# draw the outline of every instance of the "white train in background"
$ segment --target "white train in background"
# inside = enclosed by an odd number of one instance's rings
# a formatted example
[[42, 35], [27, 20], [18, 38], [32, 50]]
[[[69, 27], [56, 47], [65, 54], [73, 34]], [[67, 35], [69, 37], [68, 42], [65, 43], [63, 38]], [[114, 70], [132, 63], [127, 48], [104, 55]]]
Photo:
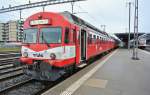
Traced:
[[150, 47], [150, 34], [146, 34], [139, 36], [138, 41], [139, 39], [139, 48], [143, 48]]
[[[138, 47], [143, 49], [147, 47], [150, 47], [150, 34], [144, 34], [138, 37]], [[134, 45], [134, 40], [131, 40], [130, 43], [131, 47], [135, 46]]]

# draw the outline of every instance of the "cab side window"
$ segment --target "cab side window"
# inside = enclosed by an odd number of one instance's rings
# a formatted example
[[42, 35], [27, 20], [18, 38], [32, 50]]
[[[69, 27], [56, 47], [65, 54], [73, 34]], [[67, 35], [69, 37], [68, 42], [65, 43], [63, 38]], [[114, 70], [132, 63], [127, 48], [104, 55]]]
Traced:
[[77, 30], [73, 29], [73, 43], [77, 42], [76, 41], [76, 31]]
[[65, 30], [65, 37], [64, 41], [67, 45], [69, 42], [69, 31], [70, 31], [68, 27], [66, 27]]

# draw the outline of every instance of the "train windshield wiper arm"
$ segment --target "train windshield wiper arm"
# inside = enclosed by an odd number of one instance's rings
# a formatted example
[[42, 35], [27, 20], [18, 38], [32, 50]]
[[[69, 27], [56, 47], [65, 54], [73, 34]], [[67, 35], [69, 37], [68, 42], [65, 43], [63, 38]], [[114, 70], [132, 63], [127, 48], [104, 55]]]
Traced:
[[50, 46], [45, 38], [44, 39], [43, 33], [42, 31], [42, 43], [44, 40], [44, 43], [48, 46], [46, 47], [50, 48]]
[[27, 42], [26, 41], [26, 32], [24, 35], [24, 39], [23, 37], [24, 42], [22, 43], [24, 43], [28, 46], [29, 46], [31, 45]]

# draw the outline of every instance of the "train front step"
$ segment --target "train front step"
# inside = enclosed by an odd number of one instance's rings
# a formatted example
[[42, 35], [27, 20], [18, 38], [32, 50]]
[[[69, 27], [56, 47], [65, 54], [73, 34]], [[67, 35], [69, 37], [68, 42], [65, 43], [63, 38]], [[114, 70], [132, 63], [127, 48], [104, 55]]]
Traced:
[[83, 63], [77, 66], [78, 68], [82, 68], [86, 66], [87, 64], [88, 63]]

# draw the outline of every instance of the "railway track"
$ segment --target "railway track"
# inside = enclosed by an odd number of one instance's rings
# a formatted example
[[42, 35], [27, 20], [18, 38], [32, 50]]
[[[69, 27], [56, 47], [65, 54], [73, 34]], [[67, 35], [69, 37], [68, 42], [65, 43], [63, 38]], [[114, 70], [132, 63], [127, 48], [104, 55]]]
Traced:
[[[14, 63], [18, 60], [19, 57], [10, 57], [9, 54], [5, 54], [0, 54], [0, 58], [1, 58], [0, 61], [0, 95], [30, 95], [35, 94], [41, 91], [42, 90], [43, 90], [49, 86], [51, 85], [46, 86], [47, 83], [42, 82], [40, 81], [36, 81], [23, 74], [23, 70], [21, 69], [25, 66], [21, 66], [15, 67]], [[3, 58], [2, 57], [2, 56], [4, 57], [4, 55], [8, 57], [7, 58]], [[16, 94], [13, 94], [14, 93]]]
[[22, 66], [15, 67], [15, 64], [18, 58], [19, 57], [12, 57], [14, 58], [10, 58], [0, 59], [0, 82], [2, 80], [9, 79], [7, 78], [18, 76], [18, 75], [23, 74], [22, 68], [24, 67]]
[[[27, 95], [35, 94], [46, 88], [47, 88], [45, 84], [47, 84], [39, 81], [36, 81], [30, 78], [23, 74], [23, 70], [21, 69], [25, 66], [21, 66], [15, 67], [14, 64], [18, 58], [19, 57], [14, 57], [12, 58], [8, 58], [0, 59], [0, 95], [11, 95], [13, 94], [11, 93], [16, 93], [12, 95]], [[21, 90], [21, 94], [20, 92]]]
[[6, 58], [0, 59], [0, 71], [2, 69], [11, 68], [17, 64], [14, 64], [18, 61], [19, 57], [13, 57], [9, 58]]
[[0, 89], [0, 94], [1, 94], [6, 91], [8, 91], [14, 88], [24, 84], [32, 80], [33, 79], [28, 78], [23, 75], [21, 75], [19, 76], [14, 78], [10, 78], [9, 80], [4, 81], [0, 83], [1, 84]]
[[1, 75], [12, 72], [22, 70], [23, 66], [19, 66], [19, 67], [10, 68], [8, 69], [4, 69], [0, 70], [0, 75]]
[[23, 73], [23, 71], [22, 70], [18, 70], [18, 71], [11, 72], [6, 74], [1, 75], [0, 77], [0, 81], [9, 79], [10, 78], [15, 77], [19, 75], [22, 75]]
[[[25, 77], [25, 75], [22, 75], [13, 79], [10, 80], [12, 81], [8, 81], [6, 82], [0, 83], [0, 95], [40, 95], [47, 90], [50, 89], [58, 84], [64, 80], [66, 79], [62, 79], [62, 78], [54, 82], [40, 81], [36, 81], [38, 80], [31, 79], [28, 77], [27, 76]], [[25, 78], [21, 78], [24, 76]]]
[[22, 71], [23, 66], [17, 66], [19, 67], [15, 67], [9, 68], [11, 67], [7, 68], [0, 69], [0, 81], [3, 80], [7, 79], [11, 77], [17, 76], [21, 74], [23, 74], [23, 69]]
[[49, 86], [50, 86], [51, 83], [46, 83], [41, 81], [37, 81], [29, 78], [21, 78], [20, 80], [18, 76], [16, 81], [15, 79], [6, 83], [9, 85], [4, 85], [2, 88], [0, 85], [1, 90], [0, 88], [0, 95], [34, 95], [39, 93], [43, 90]]
[[17, 57], [21, 55], [20, 53], [5, 53], [1, 54], [0, 52], [0, 58], [4, 58], [13, 57]]
[[23, 66], [21, 67], [14, 68], [12, 69], [13, 68], [9, 69], [5, 69], [7, 70], [6, 72], [4, 68], [4, 70], [0, 71], [1, 72], [0, 75], [0, 95], [38, 95], [49, 89], [58, 84], [70, 76], [68, 76], [64, 78], [60, 78], [60, 79], [54, 82], [46, 82], [34, 80], [23, 74], [23, 70], [21, 69]]
[[19, 59], [19, 57], [10, 57], [8, 58], [1, 58], [0, 61], [0, 66], [7, 64], [9, 64], [13, 63]]

